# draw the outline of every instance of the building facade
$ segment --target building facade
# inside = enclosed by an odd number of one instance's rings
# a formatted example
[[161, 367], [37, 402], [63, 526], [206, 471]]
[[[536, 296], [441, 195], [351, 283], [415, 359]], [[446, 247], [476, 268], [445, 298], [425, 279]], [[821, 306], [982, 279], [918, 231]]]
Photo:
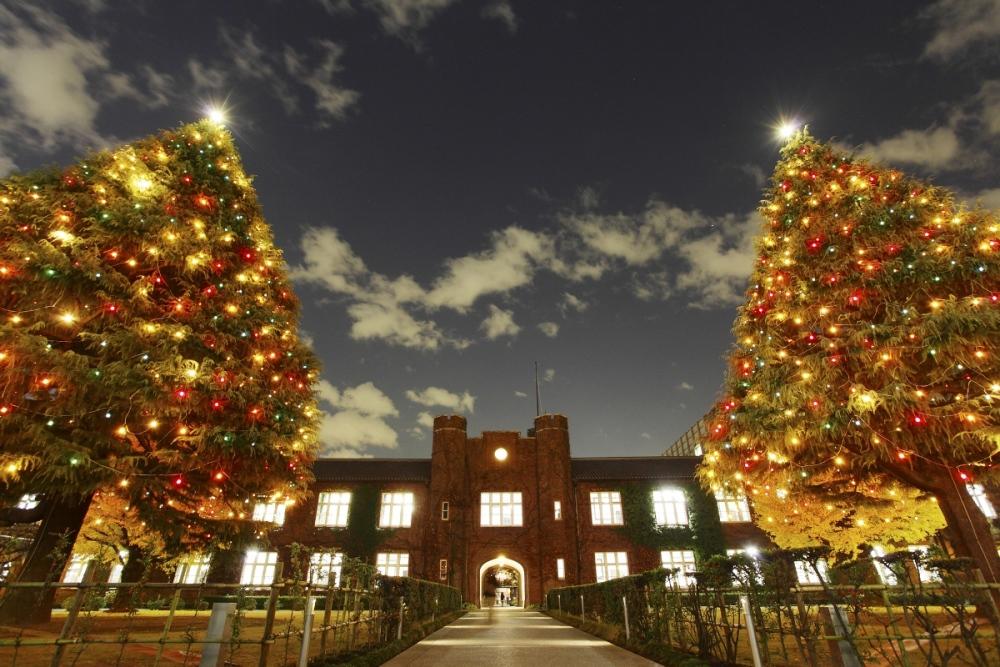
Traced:
[[[541, 415], [526, 436], [514, 431], [489, 431], [470, 438], [463, 416], [440, 416], [434, 420], [431, 459], [329, 459], [316, 461], [314, 493], [309, 501], [286, 509], [282, 524], [269, 534], [277, 559], [296, 542], [312, 549], [351, 552], [348, 524], [352, 502], [377, 502], [377, 545], [369, 556], [387, 574], [403, 574], [446, 583], [461, 589], [466, 600], [487, 605], [498, 603], [538, 604], [550, 588], [604, 580], [665, 565], [694, 568], [694, 550], [677, 548], [664, 552], [633, 542], [624, 527], [623, 488], [636, 483], [656, 490], [656, 515], [663, 525], [686, 526], [690, 520], [683, 487], [691, 483], [698, 457], [572, 458], [567, 418], [561, 415]], [[730, 547], [767, 546], [767, 537], [752, 524], [748, 510], [726, 513], [721, 532]]]

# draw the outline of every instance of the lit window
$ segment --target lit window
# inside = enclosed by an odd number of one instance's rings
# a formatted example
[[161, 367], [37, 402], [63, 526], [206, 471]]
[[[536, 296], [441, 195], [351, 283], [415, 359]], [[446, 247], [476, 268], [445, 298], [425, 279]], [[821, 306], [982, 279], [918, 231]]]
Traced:
[[554, 503], [554, 520], [562, 520], [561, 501], [556, 500]]
[[696, 566], [694, 552], [691, 550], [668, 550], [660, 552], [661, 558], [661, 564], [664, 569], [675, 569], [678, 571], [673, 575], [679, 587], [691, 587], [695, 582], [693, 577], [688, 576], [688, 572], [695, 570]]
[[124, 567], [128, 560], [128, 550], [123, 550], [118, 552], [118, 558], [111, 568], [107, 582], [110, 583], [120, 583]]
[[716, 491], [715, 495], [717, 503], [718, 511], [721, 522], [751, 522], [751, 517], [749, 505], [745, 495], [738, 493], [720, 491]]
[[398, 552], [385, 552], [377, 554], [376, 561], [376, 566], [378, 570], [382, 575], [392, 577], [406, 577], [409, 573], [409, 554]]
[[929, 548], [927, 545], [911, 545], [906, 548], [912, 553], [919, 553], [922, 557], [916, 563], [916, 567], [920, 581], [924, 583], [935, 582], [940, 581], [940, 577], [934, 572], [924, 567], [923, 560], [927, 555]]
[[820, 585], [825, 581], [829, 581], [827, 563], [823, 558], [816, 562], [816, 569], [808, 562], [798, 560], [794, 562], [798, 583], [808, 585]]
[[62, 581], [66, 583], [78, 583], [82, 582], [87, 566], [91, 561], [93, 557], [78, 554], [74, 554], [71, 558], [69, 563], [65, 571]]
[[447, 580], [448, 576], [448, 563], [447, 559], [439, 559], [439, 580], [443, 581]]
[[620, 492], [615, 491], [605, 492], [590, 492], [590, 498], [591, 512], [593, 525], [624, 525]]
[[441, 521], [448, 521], [450, 516], [450, 505], [448, 501], [442, 501], [441, 506]]
[[318, 499], [315, 526], [338, 527], [347, 527], [349, 511], [352, 496], [350, 492], [322, 492], [318, 494]]
[[731, 557], [735, 555], [742, 555], [754, 561], [754, 569], [753, 578], [758, 583], [762, 583], [763, 580], [757, 560], [760, 552], [758, 547], [753, 546], [749, 546], [744, 548], [728, 549], [726, 551], [727, 556]]
[[252, 516], [252, 521], [271, 523], [280, 526], [284, 524], [285, 506], [284, 502], [270, 502], [266, 503], [259, 503], [255, 504]]
[[557, 579], [561, 580], [565, 579], [565, 558], [556, 558]]
[[689, 524], [686, 502], [686, 497], [683, 490], [674, 488], [657, 489], [652, 492], [656, 524], [660, 526], [680, 526]]
[[18, 509], [29, 510], [36, 508], [40, 503], [39, 494], [26, 494], [21, 496], [16, 506]]
[[494, 527], [507, 526], [523, 526], [522, 492], [482, 492], [481, 497], [481, 526], [490, 526]]
[[988, 497], [982, 484], [974, 483], [965, 485], [969, 494], [975, 503], [988, 519], [993, 519], [997, 517], [997, 513], [992, 503]]
[[598, 583], [621, 577], [628, 576], [627, 552], [597, 552], [595, 555], [596, 579]]
[[414, 494], [410, 492], [384, 492], [382, 495], [379, 524], [380, 527], [410, 527], [414, 506]]
[[274, 551], [263, 551], [251, 550], [246, 553], [240, 582], [242, 585], [263, 586], [271, 585], [275, 577], [278, 558], [278, 553]]
[[339, 586], [342, 568], [343, 554], [338, 552], [314, 552], [310, 557], [309, 582], [323, 586], [328, 585]]
[[899, 585], [899, 579], [890, 567], [877, 559], [885, 556], [886, 552], [884, 548], [877, 546], [872, 549], [871, 554], [876, 571], [883, 584], [892, 585]]
[[178, 561], [176, 570], [174, 576], [174, 583], [187, 584], [200, 584], [204, 583], [208, 575], [211, 562], [211, 554], [196, 554], [187, 555]]

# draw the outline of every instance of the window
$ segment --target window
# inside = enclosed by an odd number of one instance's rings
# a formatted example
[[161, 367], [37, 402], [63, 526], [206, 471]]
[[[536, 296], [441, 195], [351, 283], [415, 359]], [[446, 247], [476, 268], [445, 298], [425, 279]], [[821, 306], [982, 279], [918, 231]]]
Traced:
[[993, 519], [997, 518], [997, 513], [992, 503], [988, 497], [982, 484], [973, 483], [966, 486], [969, 494], [975, 503], [983, 513], [987, 519]]
[[562, 520], [561, 501], [557, 500], [554, 503], [554, 520]]
[[314, 552], [310, 558], [309, 580], [312, 584], [339, 586], [342, 568], [343, 554], [338, 552]]
[[16, 505], [17, 509], [30, 510], [36, 508], [40, 503], [39, 494], [23, 494]]
[[315, 522], [315, 526], [338, 527], [346, 527], [348, 523], [349, 510], [352, 496], [351, 492], [344, 491], [340, 492], [319, 492]]
[[404, 577], [408, 576], [409, 564], [409, 554], [398, 552], [383, 552], [377, 554], [376, 561], [376, 566], [379, 572], [385, 576], [396, 577]]
[[204, 583], [208, 575], [211, 562], [211, 558], [210, 554], [189, 554], [178, 561], [177, 568], [174, 575], [174, 583], [189, 584], [199, 584]]
[[556, 569], [557, 579], [561, 580], [565, 579], [565, 558], [556, 558]]
[[693, 571], [696, 566], [694, 554], [693, 550], [668, 550], [660, 552], [662, 567], [666, 569], [674, 569], [678, 570], [673, 576], [676, 581], [678, 586], [686, 588], [692, 586], [695, 582], [693, 577], [688, 576], [688, 572]]
[[686, 505], [686, 498], [683, 490], [675, 488], [665, 488], [652, 491], [656, 524], [660, 526], [683, 526], [689, 523]]
[[481, 526], [523, 526], [522, 492], [482, 492], [481, 497]]
[[[808, 585], [820, 585], [825, 581], [829, 582], [827, 563], [823, 558], [816, 562], [816, 569], [808, 562], [798, 560], [794, 562], [798, 583]], [[817, 568], [820, 573], [817, 574]]]
[[624, 525], [621, 500], [620, 492], [615, 491], [603, 491], [601, 492], [590, 492], [590, 498], [592, 521], [592, 525]]
[[274, 524], [280, 526], [284, 524], [285, 506], [284, 502], [269, 502], [267, 503], [259, 503], [255, 504], [252, 516], [253, 521], [265, 522]]
[[271, 585], [275, 577], [278, 553], [274, 551], [263, 551], [251, 550], [246, 553], [240, 582], [242, 585], [263, 586]]
[[920, 582], [925, 583], [940, 581], [940, 577], [934, 572], [927, 569], [924, 565], [923, 559], [926, 558], [929, 547], [926, 545], [911, 545], [906, 548], [912, 553], [920, 553], [921, 559], [916, 562], [916, 567]]
[[628, 576], [627, 552], [597, 552], [595, 555], [596, 579], [598, 583], [612, 579]]
[[93, 557], [78, 554], [74, 554], [71, 558], [69, 563], [65, 571], [62, 581], [66, 583], [79, 583], [83, 581], [83, 577], [86, 570], [87, 566], [91, 561]]
[[737, 492], [720, 491], [715, 492], [720, 522], [751, 522], [751, 517], [749, 505], [745, 495]]
[[754, 580], [759, 584], [763, 582], [762, 574], [761, 574], [759, 566], [756, 562], [760, 552], [758, 547], [750, 545], [744, 548], [728, 549], [726, 551], [727, 556], [731, 557], [735, 555], [742, 555], [754, 561], [754, 570], [752, 575]]
[[439, 580], [443, 581], [447, 580], [448, 576], [448, 563], [447, 559], [439, 559]]
[[900, 585], [899, 579], [890, 566], [876, 559], [886, 556], [886, 552], [883, 547], [877, 546], [872, 549], [871, 554], [876, 571], [883, 584], [892, 585]]
[[120, 583], [124, 567], [128, 560], [128, 550], [123, 550], [118, 552], [118, 558], [112, 566], [107, 581], [109, 583]]
[[379, 524], [380, 527], [410, 527], [414, 506], [414, 494], [410, 492], [384, 492], [382, 495]]
[[450, 514], [450, 505], [448, 501], [442, 501], [441, 506], [441, 521], [448, 521]]

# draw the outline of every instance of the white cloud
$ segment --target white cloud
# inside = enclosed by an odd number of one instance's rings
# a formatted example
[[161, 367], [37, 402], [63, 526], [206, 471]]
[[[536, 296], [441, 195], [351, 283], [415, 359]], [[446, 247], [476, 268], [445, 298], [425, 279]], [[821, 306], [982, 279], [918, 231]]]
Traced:
[[[319, 432], [321, 456], [368, 456], [368, 449], [374, 447], [393, 449], [399, 445], [396, 431], [386, 422], [386, 418], [398, 416], [398, 411], [392, 401], [371, 382], [339, 390], [326, 380], [322, 380], [315, 386], [323, 414], [321, 419]], [[332, 415], [330, 409], [337, 410]]]
[[206, 65], [193, 58], [188, 60], [188, 73], [195, 89], [201, 91], [210, 91], [219, 92], [225, 87], [226, 81], [226, 72], [221, 67]]
[[548, 368], [544, 370], [543, 377], [543, 381], [549, 383], [553, 381], [556, 375], [556, 370], [552, 368]]
[[435, 280], [424, 301], [430, 308], [447, 308], [462, 312], [466, 310], [478, 299], [486, 295], [506, 292], [530, 283], [539, 265], [554, 257], [555, 249], [550, 236], [512, 226], [493, 234], [491, 248], [479, 253], [450, 259], [445, 262], [445, 274]]
[[285, 46], [285, 62], [288, 72], [299, 79], [301, 83], [311, 89], [315, 96], [315, 108], [324, 119], [330, 118], [339, 120], [345, 118], [349, 110], [357, 104], [360, 98], [360, 93], [342, 86], [335, 82], [338, 73], [343, 69], [339, 62], [343, 54], [343, 48], [330, 40], [323, 39], [316, 41], [320, 51], [319, 62], [314, 68], [310, 69], [305, 65], [305, 57], [290, 47]]
[[497, 20], [503, 23], [506, 27], [509, 33], [513, 34], [517, 32], [518, 26], [518, 19], [514, 11], [512, 6], [508, 0], [497, 0], [484, 7], [481, 14], [484, 18]]
[[666, 248], [676, 245], [685, 232], [706, 221], [699, 212], [687, 212], [653, 198], [642, 213], [634, 216], [623, 213], [604, 214], [588, 211], [563, 215], [562, 223], [582, 241], [586, 248], [608, 257], [621, 260], [632, 267], [644, 265], [661, 256]]
[[433, 424], [434, 418], [430, 412], [423, 411], [418, 414], [417, 419], [417, 423], [421, 426], [425, 428], [429, 429], [433, 428]]
[[651, 434], [647, 432], [641, 432], [640, 437], [647, 440], [651, 440], [652, 438]]
[[548, 321], [550, 322], [543, 322], [538, 325], [539, 330], [546, 336], [550, 338], [553, 338], [557, 336], [560, 328], [559, 324], [554, 322]]
[[732, 215], [719, 219], [714, 231], [707, 235], [683, 241], [677, 249], [678, 255], [687, 261], [687, 267], [677, 275], [676, 288], [689, 294], [689, 306], [703, 309], [728, 306], [743, 303], [747, 280], [756, 257], [753, 245], [755, 239], [762, 229], [762, 220], [754, 213], [742, 219]]
[[881, 162], [899, 164], [911, 164], [931, 168], [945, 168], [959, 156], [961, 148], [960, 138], [953, 127], [933, 127], [926, 130], [905, 130], [892, 137], [862, 146], [859, 151], [862, 156]]
[[996, 41], [1000, 36], [1000, 3], [996, 0], [940, 0], [923, 12], [923, 16], [935, 24], [936, 31], [930, 41], [926, 44], [924, 52], [926, 56], [944, 59], [952, 58], [972, 46]]
[[442, 388], [432, 386], [422, 390], [406, 390], [406, 397], [412, 402], [429, 407], [442, 407], [452, 410], [457, 413], [470, 413], [474, 412], [475, 398], [467, 390], [461, 394], [454, 393]]
[[570, 311], [581, 313], [587, 310], [589, 306], [589, 304], [571, 293], [565, 292], [561, 301], [560, 302], [558, 307], [560, 311], [564, 316]]
[[686, 381], [682, 381], [682, 382], [678, 384], [676, 388], [679, 390], [688, 391], [692, 391], [695, 387]]
[[426, 433], [423, 429], [418, 426], [414, 426], [407, 430], [408, 435], [415, 440], [424, 440], [426, 437]]
[[457, 0], [364, 0], [364, 6], [377, 14], [381, 25], [385, 32], [411, 43], [415, 48], [419, 48], [418, 35], [437, 15]]
[[969, 199], [974, 203], [978, 202], [988, 209], [1000, 210], [1000, 188], [994, 188], [981, 191]]
[[487, 339], [492, 340], [505, 336], [516, 336], [522, 328], [514, 322], [512, 311], [502, 309], [490, 303], [489, 308], [490, 312], [486, 319], [481, 323], [480, 327]]
[[514, 392], [515, 397], [520, 398], [527, 398], [528, 394], [524, 392], [516, 390]]
[[57, 15], [25, 3], [16, 6], [16, 10], [0, 6], [0, 107], [5, 108], [0, 123], [0, 132], [19, 143], [30, 143], [50, 150], [60, 143], [80, 148], [104, 143], [95, 125], [101, 105], [99, 99], [101, 83], [110, 84], [108, 92], [113, 93], [113, 78], [109, 82], [104, 78], [112, 74], [105, 43], [80, 37]]

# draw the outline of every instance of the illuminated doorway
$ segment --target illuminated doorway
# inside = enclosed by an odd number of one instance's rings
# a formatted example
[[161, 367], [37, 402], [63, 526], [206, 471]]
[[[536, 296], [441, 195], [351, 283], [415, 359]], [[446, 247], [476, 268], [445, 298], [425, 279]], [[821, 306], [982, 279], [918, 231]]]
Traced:
[[496, 607], [523, 608], [525, 603], [527, 591], [526, 586], [526, 580], [523, 566], [519, 563], [502, 556], [486, 562], [480, 567], [479, 578], [479, 607]]

